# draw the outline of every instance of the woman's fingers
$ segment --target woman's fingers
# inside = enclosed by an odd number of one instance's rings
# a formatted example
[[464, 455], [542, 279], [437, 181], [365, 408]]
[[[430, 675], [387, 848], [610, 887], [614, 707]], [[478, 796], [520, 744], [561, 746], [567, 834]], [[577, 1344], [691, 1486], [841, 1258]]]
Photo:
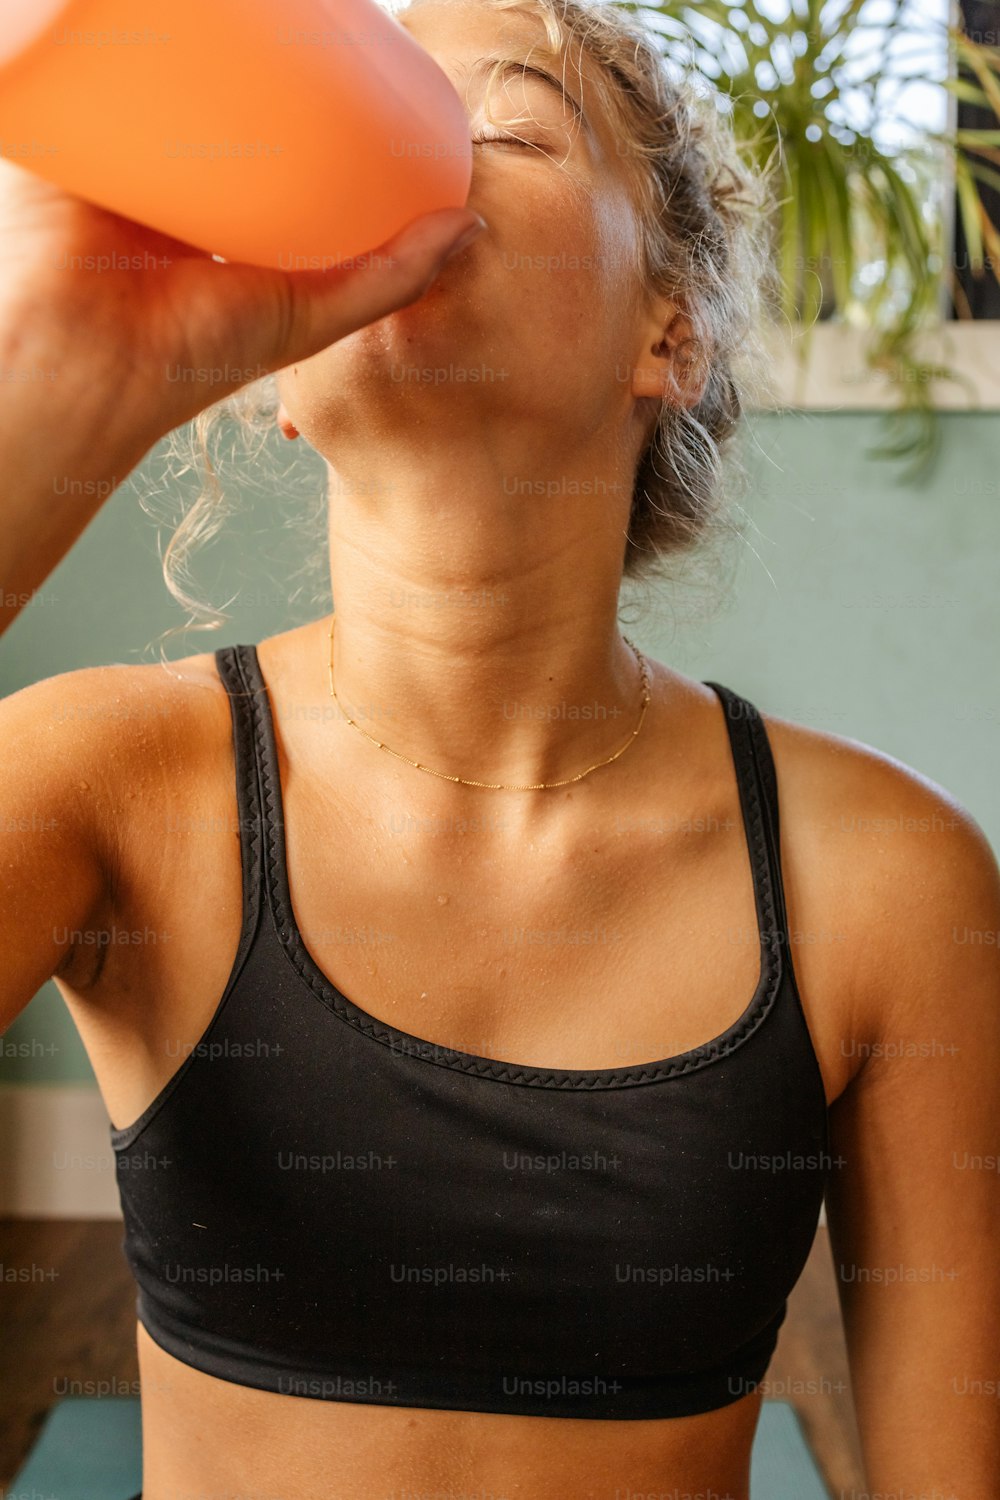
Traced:
[[[252, 321], [252, 348], [245, 353], [267, 373], [311, 356], [353, 332], [418, 299], [432, 283], [446, 259], [488, 227], [479, 215], [468, 210], [446, 209], [416, 219], [386, 243], [356, 258], [355, 264], [293, 273], [263, 271], [254, 267], [230, 265], [218, 280], [219, 290], [238, 297], [232, 313], [241, 321], [244, 316]], [[241, 346], [250, 329], [244, 328]]]

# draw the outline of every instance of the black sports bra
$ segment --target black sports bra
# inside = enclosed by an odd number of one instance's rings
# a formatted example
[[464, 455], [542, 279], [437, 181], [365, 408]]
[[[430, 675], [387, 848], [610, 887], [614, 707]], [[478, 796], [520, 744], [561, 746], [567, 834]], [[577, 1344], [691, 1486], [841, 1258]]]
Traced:
[[619, 1069], [535, 1069], [435, 1045], [374, 1018], [326, 979], [301, 938], [290, 903], [274, 722], [254, 645], [237, 645], [214, 653], [232, 710], [242, 859], [243, 928], [231, 975], [202, 1038], [136, 1122], [111, 1133], [138, 1317], [152, 1338], [177, 1359], [218, 1378], [279, 1393], [343, 1401], [576, 1418], [629, 1419], [688, 1415], [724, 1406], [752, 1392], [768, 1367], [787, 1304], [813, 1241], [830, 1162], [824, 1084], [792, 973], [779, 863], [777, 786], [767, 734], [754, 706], [725, 687], [709, 682], [724, 703], [754, 884], [762, 963], [757, 987], [741, 1017], [706, 1044], [677, 1055]]

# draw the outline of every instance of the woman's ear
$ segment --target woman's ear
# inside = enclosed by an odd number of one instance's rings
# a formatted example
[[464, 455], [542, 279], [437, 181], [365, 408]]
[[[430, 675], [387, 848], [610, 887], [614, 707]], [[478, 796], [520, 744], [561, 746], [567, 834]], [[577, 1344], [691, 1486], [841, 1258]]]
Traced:
[[291, 421], [283, 402], [279, 406], [276, 424], [286, 439], [293, 440], [299, 436], [299, 432]]
[[687, 406], [696, 406], [703, 396], [708, 377], [708, 365], [700, 341], [695, 337], [693, 324], [689, 316], [674, 303], [668, 302], [661, 306], [662, 322], [653, 331], [654, 341], [634, 369], [633, 392], [638, 396], [668, 397]]

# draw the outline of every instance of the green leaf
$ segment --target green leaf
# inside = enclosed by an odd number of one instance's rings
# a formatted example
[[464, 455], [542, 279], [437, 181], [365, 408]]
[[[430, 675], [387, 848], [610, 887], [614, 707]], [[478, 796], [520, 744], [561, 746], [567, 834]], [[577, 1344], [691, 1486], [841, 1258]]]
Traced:
[[1000, 84], [993, 74], [980, 45], [973, 42], [971, 38], [966, 38], [969, 45], [962, 48], [962, 59], [975, 73], [983, 90], [988, 97], [995, 114], [1000, 115]]
[[956, 186], [964, 233], [969, 252], [971, 269], [977, 274], [983, 270], [983, 244], [980, 220], [980, 199], [971, 175], [965, 162], [960, 156], [956, 156], [955, 164]]

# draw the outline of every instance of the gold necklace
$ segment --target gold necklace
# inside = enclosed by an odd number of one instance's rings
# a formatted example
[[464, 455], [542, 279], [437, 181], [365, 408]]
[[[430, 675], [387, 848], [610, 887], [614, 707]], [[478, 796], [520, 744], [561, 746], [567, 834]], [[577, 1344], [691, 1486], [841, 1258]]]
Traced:
[[486, 783], [440, 772], [408, 758], [393, 750], [383, 742], [376, 740], [346, 713], [335, 691], [333, 673], [333, 639], [335, 616], [331, 621], [329, 667], [330, 693], [348, 722], [380, 749], [416, 768], [455, 783], [489, 789], [508, 790], [535, 790], [562, 786], [581, 780], [592, 771], [617, 759], [632, 744], [642, 727], [650, 700], [648, 663], [645, 657], [627, 636], [622, 637], [635, 653], [639, 663], [641, 676], [642, 702], [639, 722], [624, 745], [606, 760], [596, 763], [574, 777], [551, 783], [523, 784], [508, 784]]

